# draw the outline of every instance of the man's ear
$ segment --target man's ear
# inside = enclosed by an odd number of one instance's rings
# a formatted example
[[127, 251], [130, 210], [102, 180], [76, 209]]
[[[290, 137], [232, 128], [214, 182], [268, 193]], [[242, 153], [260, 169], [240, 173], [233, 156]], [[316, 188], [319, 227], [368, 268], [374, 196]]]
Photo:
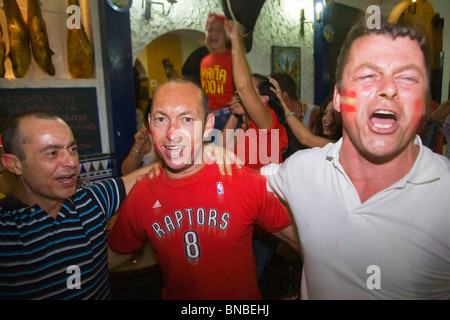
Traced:
[[1, 162], [4, 167], [10, 172], [16, 175], [21, 175], [22, 173], [22, 165], [20, 160], [13, 154], [11, 154], [3, 153], [0, 157]]
[[338, 112], [341, 112], [341, 108], [340, 103], [341, 97], [338, 89], [336, 85], [335, 85], [334, 89], [333, 104], [334, 109]]
[[211, 131], [214, 127], [215, 121], [215, 117], [213, 113], [209, 113], [206, 119], [205, 127], [205, 131], [203, 137], [208, 137]]

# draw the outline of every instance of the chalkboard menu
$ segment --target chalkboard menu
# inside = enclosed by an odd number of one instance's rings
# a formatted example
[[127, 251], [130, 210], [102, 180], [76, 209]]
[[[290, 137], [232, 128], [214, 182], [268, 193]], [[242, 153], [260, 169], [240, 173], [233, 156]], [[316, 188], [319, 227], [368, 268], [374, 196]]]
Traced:
[[26, 111], [39, 110], [50, 111], [60, 116], [71, 128], [78, 145], [80, 155], [101, 153], [101, 145], [97, 103], [97, 99], [96, 88], [30, 88], [10, 89], [0, 88], [0, 131], [7, 118], [13, 115]]

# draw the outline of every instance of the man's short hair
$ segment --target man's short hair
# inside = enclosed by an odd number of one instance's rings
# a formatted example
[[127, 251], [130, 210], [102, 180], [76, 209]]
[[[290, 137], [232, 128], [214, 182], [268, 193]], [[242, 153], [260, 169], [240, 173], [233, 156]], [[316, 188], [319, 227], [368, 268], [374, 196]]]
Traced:
[[52, 120], [59, 120], [63, 121], [59, 116], [51, 112], [38, 110], [29, 111], [17, 114], [9, 118], [4, 125], [1, 133], [3, 145], [4, 152], [13, 154], [17, 156], [20, 160], [25, 160], [25, 154], [22, 147], [23, 144], [27, 143], [29, 137], [23, 136], [20, 132], [20, 121], [27, 118], [32, 118]]
[[366, 19], [364, 18], [359, 19], [349, 32], [342, 45], [339, 56], [337, 60], [336, 75], [336, 84], [338, 89], [341, 89], [343, 75], [343, 71], [348, 62], [351, 48], [354, 42], [361, 37], [371, 35], [385, 35], [395, 39], [399, 37], [407, 37], [418, 42], [423, 53], [426, 69], [429, 82], [431, 78], [431, 67], [428, 41], [424, 32], [416, 26], [408, 24], [402, 25], [388, 22], [385, 17], [384, 17], [379, 28], [367, 28]]
[[[197, 87], [201, 96], [201, 104], [203, 108], [205, 115], [205, 120], [210, 112], [208, 100], [207, 96], [202, 87], [197, 83], [189, 79], [181, 78], [173, 78], [175, 79], [171, 79], [163, 84], [173, 83], [184, 84], [192, 84], [196, 87]], [[149, 113], [150, 115], [151, 111], [155, 98], [158, 93], [160, 87], [158, 87], [154, 93], [153, 96], [151, 103], [151, 107], [150, 108]]]

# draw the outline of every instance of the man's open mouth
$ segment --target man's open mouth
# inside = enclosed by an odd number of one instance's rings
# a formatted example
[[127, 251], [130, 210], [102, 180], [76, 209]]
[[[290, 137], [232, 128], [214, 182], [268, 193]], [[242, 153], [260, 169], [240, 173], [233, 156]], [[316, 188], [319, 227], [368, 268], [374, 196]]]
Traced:
[[373, 124], [375, 128], [382, 129], [388, 129], [392, 127], [396, 124], [397, 120], [396, 114], [390, 111], [384, 110], [377, 110], [372, 114], [371, 119], [370, 119]]
[[164, 146], [164, 147], [166, 150], [166, 155], [170, 158], [174, 159], [182, 157], [184, 148], [185, 147], [181, 145], [177, 145], [175, 146]]
[[73, 183], [76, 175], [74, 174], [70, 174], [68, 175], [60, 176], [56, 178], [57, 181], [64, 184], [69, 184]]

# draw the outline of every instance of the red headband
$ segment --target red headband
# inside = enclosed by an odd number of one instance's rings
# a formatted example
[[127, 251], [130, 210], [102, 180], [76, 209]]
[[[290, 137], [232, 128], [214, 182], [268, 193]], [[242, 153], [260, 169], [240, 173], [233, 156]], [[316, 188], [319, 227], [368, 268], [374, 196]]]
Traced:
[[227, 19], [225, 16], [213, 13], [211, 13], [208, 17], [207, 21], [206, 22], [206, 26], [207, 28], [209, 24], [215, 20], [219, 20], [224, 24]]

